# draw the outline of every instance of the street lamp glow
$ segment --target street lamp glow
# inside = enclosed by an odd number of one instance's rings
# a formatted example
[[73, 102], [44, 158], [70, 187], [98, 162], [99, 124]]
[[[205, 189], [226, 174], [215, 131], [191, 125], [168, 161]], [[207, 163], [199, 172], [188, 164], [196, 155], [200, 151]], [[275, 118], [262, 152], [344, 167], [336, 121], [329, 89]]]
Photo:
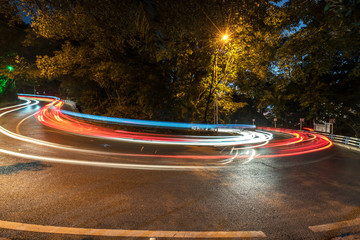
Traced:
[[222, 40], [225, 41], [228, 39], [228, 35], [223, 35]]

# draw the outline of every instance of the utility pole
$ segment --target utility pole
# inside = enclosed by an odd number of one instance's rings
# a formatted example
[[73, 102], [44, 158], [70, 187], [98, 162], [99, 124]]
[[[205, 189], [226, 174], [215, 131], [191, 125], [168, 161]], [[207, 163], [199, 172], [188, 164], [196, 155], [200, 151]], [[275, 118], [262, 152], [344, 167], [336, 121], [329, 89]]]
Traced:
[[218, 102], [217, 93], [216, 96], [216, 127], [218, 132], [218, 125], [219, 121], [218, 123], [219, 118], [218, 114], [219, 116], [218, 109]]
[[332, 136], [334, 132], [332, 131], [335, 129], [333, 129], [335, 121], [335, 119], [330, 119], [331, 127], [331, 134]]
[[[219, 50], [218, 48], [217, 51], [215, 55], [214, 68], [214, 73], [213, 71], [214, 77], [215, 86], [214, 93], [215, 91], [214, 108], [214, 125], [216, 125], [216, 131], [218, 131], [219, 116], [218, 101], [218, 93], [216, 87], [218, 82], [217, 77], [217, 64], [218, 52], [221, 48], [219, 46]], [[221, 39], [223, 41], [224, 45], [229, 39], [228, 40], [229, 36], [225, 34], [224, 34]]]
[[304, 118], [300, 118], [300, 130], [302, 130], [302, 126], [304, 121]]
[[215, 94], [214, 105], [214, 125], [216, 125], [216, 131], [218, 131], [218, 104], [217, 93]]

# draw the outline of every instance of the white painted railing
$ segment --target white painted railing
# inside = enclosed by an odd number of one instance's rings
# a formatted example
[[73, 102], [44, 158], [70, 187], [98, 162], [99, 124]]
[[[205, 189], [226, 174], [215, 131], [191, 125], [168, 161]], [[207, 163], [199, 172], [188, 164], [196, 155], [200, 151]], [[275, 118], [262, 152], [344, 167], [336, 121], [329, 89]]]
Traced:
[[358, 148], [360, 148], [360, 139], [358, 138], [351, 137], [338, 135], [325, 133], [320, 133], [323, 135], [327, 137], [334, 142], [343, 144], [351, 146]]

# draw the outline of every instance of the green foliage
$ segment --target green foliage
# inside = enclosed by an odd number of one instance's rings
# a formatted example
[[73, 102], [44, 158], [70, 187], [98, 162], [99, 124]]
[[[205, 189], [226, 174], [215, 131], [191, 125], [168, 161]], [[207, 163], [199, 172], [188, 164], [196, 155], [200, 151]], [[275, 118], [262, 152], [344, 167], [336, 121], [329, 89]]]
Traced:
[[16, 92], [15, 88], [14, 88], [8, 85], [12, 83], [11, 79], [6, 78], [8, 77], [0, 76], [0, 107], [7, 106], [15, 103], [18, 101]]
[[2, 95], [2, 94], [5, 90], [8, 84], [8, 79], [6, 77], [2, 76], [0, 76], [0, 95]]
[[[51, 53], [39, 55], [36, 61], [37, 66], [40, 70], [40, 76], [49, 79], [61, 79], [65, 92], [78, 99], [86, 108], [110, 115], [129, 117], [167, 119], [182, 121], [209, 121], [214, 100], [217, 95], [221, 116], [225, 117], [246, 104], [235, 99], [242, 92], [237, 86], [242, 73], [249, 72], [255, 75], [258, 81], [265, 81], [276, 40], [271, 34], [270, 27], [277, 23], [272, 14], [276, 13], [269, 1], [188, 1], [102, 1], [98, 0], [74, 1], [53, 0], [41, 2], [29, 0], [18, 1], [23, 9], [33, 16], [32, 29], [37, 35], [61, 44], [61, 48]], [[221, 36], [226, 33], [231, 37], [226, 43], [221, 41]], [[78, 89], [77, 84], [82, 88], [74, 92], [70, 88]]]
[[[44, 1], [28, 0], [6, 1], [11, 9], [20, 9], [33, 16], [32, 26], [24, 42], [38, 46], [34, 51], [22, 55], [15, 52], [8, 58], [15, 69], [11, 74], [18, 77], [23, 85], [52, 84], [55, 88], [60, 82], [61, 94], [65, 97], [75, 98], [87, 111], [112, 116], [180, 121], [212, 121], [214, 102], [218, 101], [221, 121], [226, 121], [242, 107], [253, 115], [265, 112], [270, 107], [272, 114], [289, 126], [303, 116], [306, 120], [335, 118], [348, 124], [359, 133], [359, 84], [360, 71], [359, 52], [359, 1], [319, 0], [287, 1], [280, 8], [272, 1], [263, 0], [247, 1], [187, 0], [182, 1], [162, 0], [111, 1], [107, 0], [50, 0]], [[221, 39], [223, 34], [230, 36], [226, 42]], [[36, 60], [28, 56], [37, 55]]]
[[[360, 43], [358, 23], [359, 4], [355, 1], [332, 1], [297, 1], [291, 2], [284, 8], [292, 18], [284, 27], [288, 29], [295, 26], [298, 30], [288, 32], [284, 36], [283, 43], [277, 52], [277, 59], [281, 78], [277, 78], [274, 84], [277, 88], [285, 87], [285, 97], [296, 96], [290, 99], [297, 105], [303, 117], [327, 121], [331, 118], [337, 118], [341, 122], [351, 125], [355, 134], [359, 136], [359, 124], [353, 124], [360, 121], [359, 115], [360, 109], [359, 67]], [[293, 110], [286, 107], [279, 111], [280, 115]]]

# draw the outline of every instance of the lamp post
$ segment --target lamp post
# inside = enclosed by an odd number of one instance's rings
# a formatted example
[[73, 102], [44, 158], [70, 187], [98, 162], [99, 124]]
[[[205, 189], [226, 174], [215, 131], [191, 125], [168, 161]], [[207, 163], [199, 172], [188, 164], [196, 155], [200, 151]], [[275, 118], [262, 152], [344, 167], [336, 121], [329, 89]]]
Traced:
[[[216, 125], [216, 131], [218, 131], [218, 110], [217, 105], [218, 107], [217, 92], [215, 88], [216, 94], [215, 92], [214, 109], [214, 125]], [[214, 72], [213, 70], [214, 77], [214, 81], [216, 85], [217, 82], [217, 59], [218, 53], [216, 52], [214, 64]]]
[[302, 126], [304, 122], [304, 118], [300, 118], [300, 130], [302, 130]]
[[214, 107], [214, 125], [216, 125], [216, 131], [218, 131], [218, 105], [217, 92], [215, 96]]
[[[214, 125], [216, 125], [216, 131], [218, 131], [218, 122], [219, 118], [218, 107], [218, 93], [216, 89], [215, 88], [216, 94], [215, 93], [214, 110]], [[217, 61], [218, 53], [216, 52], [214, 64], [214, 78], [216, 85], [217, 83]], [[224, 34], [221, 39], [225, 44], [229, 38], [230, 37], [226, 34]], [[219, 50], [218, 48], [217, 50]]]
[[331, 127], [331, 135], [335, 134], [334, 133], [334, 127], [335, 119], [333, 118], [334, 119], [330, 119]]

